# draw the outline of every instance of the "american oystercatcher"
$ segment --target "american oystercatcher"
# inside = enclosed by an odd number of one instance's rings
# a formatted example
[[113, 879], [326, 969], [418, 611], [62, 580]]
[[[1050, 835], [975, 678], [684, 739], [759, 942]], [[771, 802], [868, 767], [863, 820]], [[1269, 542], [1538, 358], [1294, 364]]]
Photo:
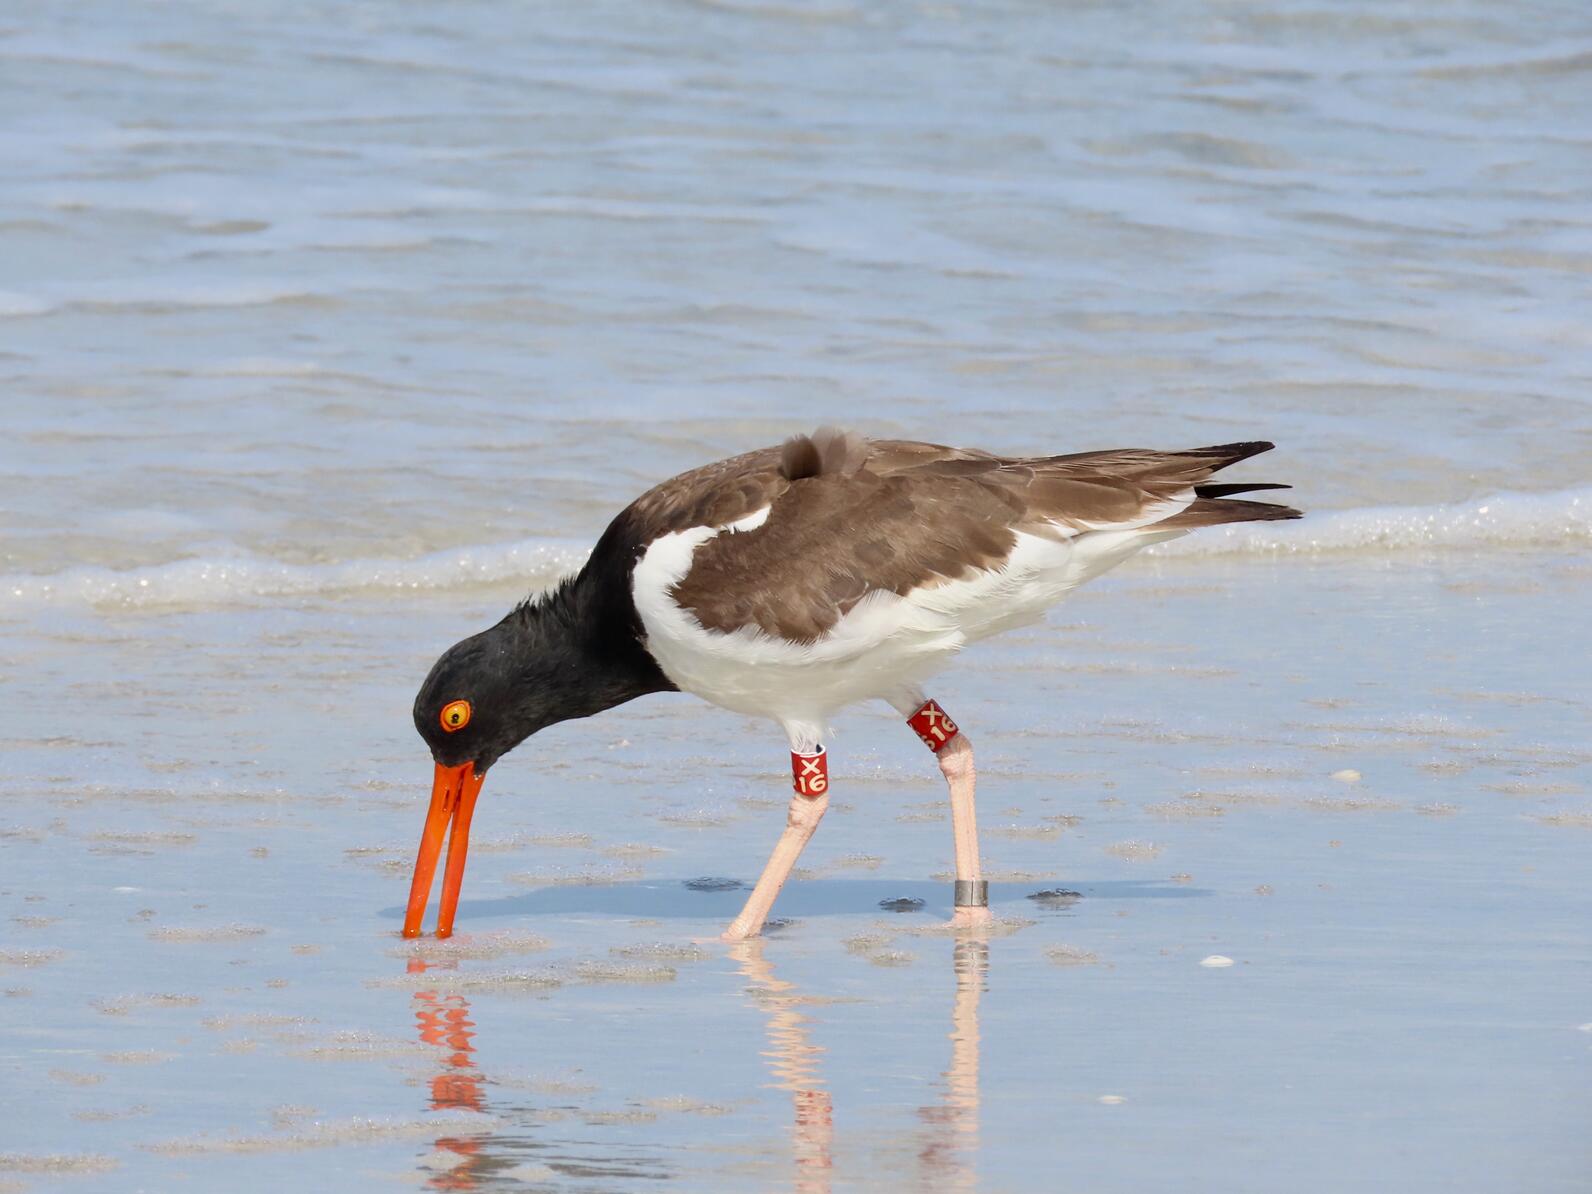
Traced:
[[418, 936], [443, 841], [452, 825], [436, 935], [451, 935], [475, 804], [487, 769], [526, 738], [552, 723], [593, 715], [648, 693], [680, 690], [730, 710], [772, 719], [784, 729], [791, 752], [794, 790], [784, 831], [727, 940], [754, 936], [827, 807], [830, 787], [822, 739], [831, 716], [852, 703], [877, 697], [893, 705], [935, 754], [949, 789], [955, 856], [955, 921], [974, 926], [989, 917], [975, 822], [973, 753], [968, 737], [924, 691], [924, 682], [970, 642], [1037, 620], [1063, 595], [1146, 547], [1208, 525], [1300, 517], [1288, 506], [1230, 498], [1234, 494], [1288, 486], [1256, 483], [1210, 484], [1213, 473], [1274, 446], [1263, 441], [1171, 452], [1131, 449], [1017, 458], [917, 442], [874, 440], [825, 429], [682, 474], [644, 493], [612, 521], [578, 574], [443, 653], [418, 691], [413, 719], [435, 758], [434, 786], [407, 907], [404, 936]]

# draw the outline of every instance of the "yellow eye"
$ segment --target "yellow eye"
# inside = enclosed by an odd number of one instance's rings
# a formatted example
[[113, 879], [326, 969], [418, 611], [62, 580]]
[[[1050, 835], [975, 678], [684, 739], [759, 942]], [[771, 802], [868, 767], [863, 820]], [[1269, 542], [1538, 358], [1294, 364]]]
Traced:
[[455, 700], [447, 704], [442, 708], [440, 717], [441, 725], [445, 732], [455, 732], [467, 725], [471, 717], [471, 704], [465, 700]]

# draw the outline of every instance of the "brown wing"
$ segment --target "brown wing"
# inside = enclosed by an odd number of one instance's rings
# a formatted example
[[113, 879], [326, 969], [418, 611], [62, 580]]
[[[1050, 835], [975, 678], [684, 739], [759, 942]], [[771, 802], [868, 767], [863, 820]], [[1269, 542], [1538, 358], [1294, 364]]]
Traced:
[[[1176, 453], [1127, 450], [1038, 458], [1003, 458], [984, 452], [909, 441], [867, 441], [828, 430], [686, 473], [641, 496], [630, 510], [647, 539], [697, 526], [723, 526], [769, 507], [767, 520], [752, 530], [722, 534], [698, 547], [690, 570], [673, 589], [673, 598], [709, 629], [728, 632], [750, 625], [792, 642], [816, 640], [870, 591], [905, 592], [1000, 565], [1009, 556], [1019, 531], [1047, 535], [1144, 522], [1156, 505], [1196, 487], [1218, 469], [1272, 446], [1255, 442]], [[1201, 496], [1181, 514], [1158, 525], [1171, 528], [1262, 517], [1297, 517], [1291, 509], [1251, 502], [1226, 502]], [[1200, 521], [1179, 522], [1200, 511]]]

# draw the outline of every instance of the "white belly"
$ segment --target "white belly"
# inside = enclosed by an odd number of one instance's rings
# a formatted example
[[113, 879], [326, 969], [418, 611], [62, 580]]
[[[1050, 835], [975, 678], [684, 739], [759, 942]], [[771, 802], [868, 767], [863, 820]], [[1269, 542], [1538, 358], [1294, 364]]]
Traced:
[[877, 591], [866, 596], [820, 639], [807, 645], [778, 639], [753, 626], [728, 633], [706, 629], [671, 597], [672, 587], [689, 571], [695, 549], [722, 530], [705, 526], [663, 536], [649, 546], [633, 573], [633, 597], [647, 636], [646, 648], [676, 687], [727, 709], [780, 721], [795, 743], [810, 749], [824, 733], [832, 714], [847, 705], [872, 698], [897, 699], [910, 695], [969, 642], [1037, 620], [1066, 593], [1151, 544], [1183, 533], [1140, 529], [1090, 531], [1062, 541], [1019, 533], [1015, 548], [1003, 567], [912, 591], [904, 596]]

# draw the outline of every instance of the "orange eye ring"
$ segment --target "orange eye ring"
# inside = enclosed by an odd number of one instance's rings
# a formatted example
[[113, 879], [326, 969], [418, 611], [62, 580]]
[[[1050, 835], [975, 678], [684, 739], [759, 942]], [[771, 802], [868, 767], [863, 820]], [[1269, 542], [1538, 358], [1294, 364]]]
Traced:
[[472, 711], [470, 703], [466, 700], [456, 700], [450, 702], [443, 707], [440, 714], [440, 722], [444, 731], [450, 733], [455, 732], [465, 727], [469, 723]]

